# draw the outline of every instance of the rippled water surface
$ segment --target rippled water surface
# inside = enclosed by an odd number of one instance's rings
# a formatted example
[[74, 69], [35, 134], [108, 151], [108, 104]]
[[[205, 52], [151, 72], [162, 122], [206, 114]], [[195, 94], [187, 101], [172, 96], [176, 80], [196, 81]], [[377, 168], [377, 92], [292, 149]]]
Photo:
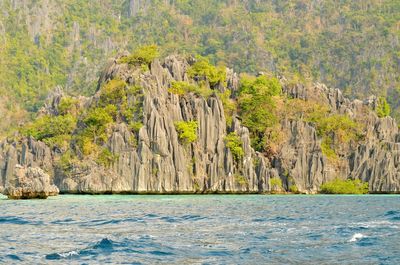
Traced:
[[400, 264], [400, 196], [234, 196], [75, 196], [65, 195], [41, 201], [10, 201], [0, 197], [0, 264], [224, 264]]

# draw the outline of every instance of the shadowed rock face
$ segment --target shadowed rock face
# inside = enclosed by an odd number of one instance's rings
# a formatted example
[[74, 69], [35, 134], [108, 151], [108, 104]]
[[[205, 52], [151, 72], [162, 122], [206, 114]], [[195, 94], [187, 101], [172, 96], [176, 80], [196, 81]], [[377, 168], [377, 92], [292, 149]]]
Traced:
[[[295, 86], [284, 86], [284, 92], [291, 97], [307, 100], [311, 97], [317, 97], [319, 101], [329, 105], [332, 111], [339, 114], [347, 114], [364, 122], [366, 126], [365, 139], [357, 144], [351, 143], [341, 148], [339, 160], [334, 163], [325, 157], [321, 149], [321, 140], [312, 124], [299, 120], [282, 119], [281, 124], [281, 132], [286, 136], [274, 156], [268, 158], [251, 148], [249, 130], [236, 118], [227, 126], [222, 102], [215, 94], [206, 99], [192, 93], [182, 96], [171, 94], [167, 91], [172, 81], [190, 81], [185, 71], [189, 66], [188, 61], [176, 56], [170, 56], [161, 61], [156, 60], [151, 64], [150, 71], [144, 73], [125, 64], [118, 64], [116, 60], [111, 61], [100, 78], [99, 85], [112, 79], [119, 78], [131, 85], [140, 85], [144, 91], [143, 106], [143, 126], [136, 135], [124, 123], [116, 124], [113, 128], [106, 146], [118, 158], [110, 168], [104, 168], [88, 158], [82, 159], [82, 163], [65, 172], [56, 166], [60, 153], [31, 138], [26, 139], [21, 142], [3, 142], [0, 146], [0, 186], [4, 186], [15, 174], [15, 165], [41, 168], [51, 173], [51, 177], [62, 193], [183, 193], [206, 192], [235, 193], [255, 193], [271, 191], [270, 179], [274, 177], [280, 177], [286, 190], [294, 183], [301, 192], [317, 192], [321, 184], [335, 178], [357, 178], [370, 183], [370, 192], [400, 192], [400, 137], [397, 125], [391, 117], [379, 119], [371, 109], [376, 108], [376, 99], [372, 98], [364, 102], [357, 100], [351, 101], [343, 96], [340, 91], [317, 84], [310, 88], [299, 85]], [[193, 120], [198, 121], [197, 140], [190, 144], [184, 144], [179, 141], [174, 122]], [[231, 152], [226, 146], [225, 138], [229, 132], [236, 132], [241, 139], [244, 152], [242, 161], [235, 161]], [[231, 90], [233, 96], [237, 94], [239, 83], [237, 75], [233, 71], [227, 70], [227, 87], [221, 85], [214, 89], [220, 91]], [[57, 105], [63, 95], [60, 90], [48, 99], [50, 101], [41, 112], [52, 114], [56, 113]], [[91, 98], [80, 98], [81, 106], [88, 106], [100, 98], [98, 93]], [[132, 139], [136, 139], [136, 144], [132, 145]]]
[[3, 193], [11, 199], [45, 199], [49, 196], [55, 196], [59, 194], [59, 190], [56, 186], [51, 184], [51, 179], [49, 175], [45, 173], [42, 169], [38, 168], [28, 167], [23, 167], [17, 164], [14, 169], [13, 175], [11, 179], [8, 179]]

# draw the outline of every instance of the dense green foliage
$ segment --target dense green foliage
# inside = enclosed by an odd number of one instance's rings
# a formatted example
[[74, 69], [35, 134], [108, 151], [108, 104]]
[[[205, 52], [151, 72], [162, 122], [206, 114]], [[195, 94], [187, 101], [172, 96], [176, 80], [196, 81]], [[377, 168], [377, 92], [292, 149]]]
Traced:
[[282, 180], [278, 177], [274, 177], [270, 179], [270, 183], [271, 191], [280, 191], [283, 187]]
[[109, 124], [113, 123], [114, 119], [117, 109], [114, 105], [109, 105], [103, 108], [100, 107], [91, 109], [83, 120], [83, 122], [86, 126], [85, 130], [86, 130], [87, 135], [91, 135], [95, 142], [99, 140], [104, 142], [107, 140], [106, 129]]
[[71, 97], [63, 97], [60, 102], [58, 106], [58, 110], [59, 114], [64, 115], [66, 114], [77, 115], [77, 114], [79, 107], [79, 102], [78, 100]]
[[233, 118], [233, 117], [237, 111], [237, 102], [233, 99], [231, 97], [231, 91], [229, 90], [227, 90], [223, 93], [217, 93], [217, 94], [221, 101], [223, 105], [224, 109], [224, 113], [226, 121], [226, 123], [228, 127], [231, 125]]
[[191, 84], [185, 81], [172, 81], [171, 86], [168, 90], [168, 92], [177, 95], [182, 96], [188, 93], [193, 93], [199, 96], [206, 98], [210, 97], [213, 93], [213, 90], [208, 87], [204, 82], [200, 82], [197, 84]]
[[269, 78], [263, 75], [258, 77], [243, 76], [241, 80], [241, 85], [239, 93], [238, 105], [243, 124], [248, 127], [252, 135], [252, 143], [254, 148], [259, 151], [265, 150], [266, 146], [266, 141], [265, 137], [267, 129], [272, 127], [279, 122], [275, 112], [276, 107], [274, 97], [277, 97], [281, 92], [281, 86], [279, 82], [276, 78]]
[[170, 93], [178, 95], [184, 95], [191, 92], [195, 92], [197, 89], [196, 85], [194, 85], [184, 81], [173, 81], [171, 84], [171, 86], [168, 91]]
[[105, 107], [110, 106], [114, 106], [116, 110], [114, 114], [115, 120], [120, 121], [124, 121], [129, 124], [132, 130], [136, 132], [142, 127], [142, 105], [143, 97], [142, 90], [140, 86], [128, 86], [125, 81], [114, 79], [106, 83], [101, 89], [100, 100], [99, 98], [98, 106]]
[[199, 79], [204, 78], [209, 81], [210, 85], [213, 86], [217, 85], [219, 83], [224, 83], [226, 80], [226, 68], [222, 66], [217, 67], [211, 64], [210, 63], [206, 58], [199, 58], [187, 71], [190, 77]]
[[357, 141], [361, 136], [361, 129], [360, 124], [353, 120], [347, 115], [342, 115], [336, 114], [334, 115], [325, 116], [319, 119], [314, 120], [317, 130], [318, 135], [322, 136], [322, 140], [321, 147], [323, 153], [329, 158], [336, 158], [336, 154], [335, 150], [339, 148], [341, 145], [349, 143], [351, 141]]
[[299, 193], [298, 187], [297, 186], [293, 184], [293, 186], [292, 184], [289, 188], [289, 191], [293, 193]]
[[22, 129], [22, 133], [25, 135], [30, 136], [38, 140], [42, 140], [51, 146], [56, 146], [59, 148], [64, 148], [68, 143], [72, 134], [76, 127], [76, 123], [77, 121], [75, 117], [69, 114], [66, 115], [54, 116], [45, 115], [37, 119], [33, 122], [29, 124]]
[[198, 123], [195, 121], [177, 121], [179, 122], [175, 122], [175, 127], [178, 133], [178, 136], [181, 142], [185, 144], [189, 144], [195, 142], [197, 139], [197, 133]]
[[99, 104], [103, 106], [110, 104], [112, 104], [116, 105], [120, 103], [125, 102], [127, 99], [125, 88], [127, 85], [124, 81], [116, 79], [115, 80], [111, 80], [106, 84], [102, 87], [101, 92]]
[[321, 185], [321, 190], [320, 192], [324, 194], [367, 194], [369, 190], [368, 187], [368, 182], [364, 183], [357, 179], [355, 180], [349, 180], [351, 179], [345, 180], [335, 179], [335, 180], [325, 183]]
[[[64, 86], [68, 92], [90, 94], [95, 90], [98, 73], [109, 58], [121, 50], [134, 50], [143, 44], [157, 44], [163, 51], [162, 55], [174, 52], [197, 54], [207, 57], [212, 63], [220, 63], [234, 67], [236, 71], [255, 73], [259, 71], [268, 71], [294, 78], [311, 79], [324, 82], [331, 86], [343, 89], [350, 95], [364, 97], [371, 92], [387, 98], [392, 107], [394, 116], [399, 114], [400, 96], [399, 62], [400, 2], [396, 0], [337, 1], [333, 0], [319, 1], [292, 0], [282, 1], [243, 1], [213, 0], [191, 1], [182, 0], [164, 1], [158, 0], [138, 1], [132, 6], [129, 0], [106, 0], [99, 2], [84, 0], [49, 1], [39, 0], [14, 1], [5, 0], [0, 3], [0, 95], [8, 98], [4, 116], [11, 116], [15, 119], [22, 119], [27, 116], [23, 109], [35, 112], [42, 104], [48, 92], [58, 85]], [[157, 55], [152, 46], [145, 50], [134, 52], [131, 63], [146, 63]], [[200, 74], [209, 75], [211, 84], [218, 81], [220, 74], [210, 74], [205, 61], [201, 61], [194, 70]], [[9, 128], [11, 118], [7, 119], [0, 129]]]
[[130, 55], [126, 57], [121, 58], [119, 62], [122, 63], [128, 63], [129, 65], [136, 66], [141, 65], [148, 66], [153, 60], [159, 56], [158, 47], [155, 45], [148, 45], [150, 46], [145, 46], [141, 47], [136, 50]]
[[243, 150], [241, 138], [235, 132], [231, 132], [233, 133], [229, 133], [225, 138], [225, 142], [228, 149], [229, 148], [233, 156], [235, 161], [237, 162], [241, 160], [244, 154], [244, 150]]
[[379, 97], [378, 100], [378, 104], [376, 108], [377, 115], [381, 118], [389, 116], [391, 111], [390, 105], [389, 105], [384, 97]]

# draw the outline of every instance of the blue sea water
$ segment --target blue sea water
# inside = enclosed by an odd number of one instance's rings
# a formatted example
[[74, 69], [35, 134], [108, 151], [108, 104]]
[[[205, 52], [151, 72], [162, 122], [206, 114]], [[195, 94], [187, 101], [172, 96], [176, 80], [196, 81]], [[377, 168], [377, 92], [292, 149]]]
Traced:
[[400, 264], [400, 196], [272, 196], [250, 195], [162, 196], [85, 196], [63, 195], [45, 200], [13, 201], [0, 197], [0, 264]]

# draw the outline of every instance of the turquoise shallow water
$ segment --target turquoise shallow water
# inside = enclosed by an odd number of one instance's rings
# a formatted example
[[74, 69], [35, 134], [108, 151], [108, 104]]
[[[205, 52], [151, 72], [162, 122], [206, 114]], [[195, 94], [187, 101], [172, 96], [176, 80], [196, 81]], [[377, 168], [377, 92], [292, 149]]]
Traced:
[[11, 201], [0, 197], [0, 264], [211, 264], [400, 264], [400, 196], [272, 196], [250, 195], [164, 196], [85, 196], [64, 195], [41, 201]]

